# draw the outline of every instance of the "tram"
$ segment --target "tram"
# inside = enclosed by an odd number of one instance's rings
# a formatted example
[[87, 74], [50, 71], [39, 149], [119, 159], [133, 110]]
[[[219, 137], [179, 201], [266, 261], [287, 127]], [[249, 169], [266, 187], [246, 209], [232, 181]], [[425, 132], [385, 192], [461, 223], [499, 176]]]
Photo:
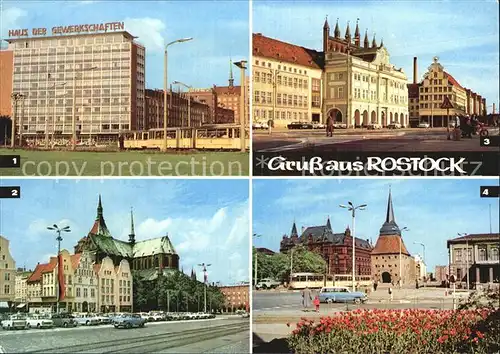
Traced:
[[[352, 283], [352, 275], [340, 274], [333, 275], [333, 274], [326, 275], [313, 273], [292, 273], [291, 281], [289, 287], [292, 289], [303, 289], [307, 287], [311, 289], [319, 289], [326, 286], [351, 287]], [[371, 276], [366, 276], [358, 275], [355, 279], [357, 286], [362, 287], [370, 287], [372, 284]]]
[[[167, 148], [172, 149], [191, 149], [239, 151], [241, 149], [240, 126], [235, 124], [212, 124], [194, 128], [183, 127], [179, 128], [167, 128]], [[124, 148], [132, 150], [137, 149], [145, 150], [146, 149], [162, 149], [164, 146], [164, 130], [160, 128], [156, 128], [145, 131], [127, 132], [123, 134], [124, 138]], [[249, 149], [250, 142], [249, 135], [249, 130], [245, 128], [245, 149]]]

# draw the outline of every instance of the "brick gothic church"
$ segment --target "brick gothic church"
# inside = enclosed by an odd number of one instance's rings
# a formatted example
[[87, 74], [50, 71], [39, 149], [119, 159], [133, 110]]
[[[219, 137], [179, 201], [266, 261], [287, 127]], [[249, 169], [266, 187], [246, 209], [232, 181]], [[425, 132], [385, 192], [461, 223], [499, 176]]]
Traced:
[[386, 219], [379, 232], [379, 236], [371, 255], [372, 273], [375, 280], [381, 283], [392, 283], [396, 284], [401, 280], [401, 285], [413, 283], [415, 280], [415, 259], [411, 256], [406, 247], [403, 240], [401, 231], [395, 220], [391, 191], [389, 191]]
[[[313, 251], [321, 255], [327, 263], [328, 269], [326, 270], [327, 274], [336, 275], [344, 274], [348, 275], [352, 274], [352, 248], [353, 242], [350, 230], [348, 226], [343, 233], [334, 233], [330, 221], [329, 216], [325, 225], [303, 228], [302, 234], [299, 236], [295, 222], [293, 224], [290, 236], [284, 235], [280, 247], [280, 252], [286, 252], [297, 245], [304, 245], [308, 250]], [[372, 248], [370, 242], [356, 237], [356, 248], [355, 252], [356, 258], [356, 275], [371, 275], [370, 253]]]
[[167, 236], [136, 242], [134, 227], [133, 214], [131, 211], [130, 222], [130, 232], [128, 242], [113, 238], [106, 225], [103, 214], [103, 209], [101, 201], [101, 196], [99, 196], [96, 219], [88, 235], [79, 240], [74, 249], [76, 254], [81, 253], [85, 250], [95, 254], [95, 263], [100, 264], [105, 257], [110, 257], [116, 267], [119, 265], [122, 259], [126, 259], [129, 263], [134, 275], [138, 275], [147, 280], [155, 280], [161, 270], [164, 274], [170, 270], [178, 270], [179, 266], [179, 258], [167, 234]]

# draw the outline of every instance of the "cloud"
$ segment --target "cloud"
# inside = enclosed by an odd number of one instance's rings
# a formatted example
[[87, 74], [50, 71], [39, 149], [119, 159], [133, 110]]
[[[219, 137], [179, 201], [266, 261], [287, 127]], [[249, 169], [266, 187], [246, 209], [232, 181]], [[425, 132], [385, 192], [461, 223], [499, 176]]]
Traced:
[[126, 18], [124, 21], [126, 25], [126, 30], [138, 37], [137, 41], [146, 47], [148, 52], [159, 52], [164, 50], [165, 41], [164, 38], [166, 27], [165, 23], [159, 19], [148, 17], [142, 18]]
[[21, 8], [13, 7], [9, 7], [7, 8], [3, 8], [0, 14], [0, 47], [6, 47], [7, 44], [1, 39], [8, 37], [8, 30], [15, 29], [19, 29], [22, 27], [21, 23], [23, 18], [27, 16], [27, 12]]
[[[138, 236], [138, 240], [142, 240], [147, 239], [164, 236], [166, 235], [168, 228], [172, 223], [172, 219], [158, 220], [153, 219], [149, 218], [144, 221], [140, 223], [136, 229], [136, 235]], [[125, 231], [128, 236], [129, 231], [128, 227]]]

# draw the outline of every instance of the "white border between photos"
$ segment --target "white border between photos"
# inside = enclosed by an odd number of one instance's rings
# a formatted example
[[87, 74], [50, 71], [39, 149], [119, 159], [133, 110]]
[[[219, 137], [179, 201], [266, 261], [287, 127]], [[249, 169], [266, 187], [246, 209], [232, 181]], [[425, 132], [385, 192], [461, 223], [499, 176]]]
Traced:
[[253, 35], [253, 0], [249, 0], [249, 45], [248, 68], [249, 75], [248, 86], [249, 86], [248, 93], [249, 134], [250, 141], [249, 162], [249, 174], [248, 178], [249, 192], [248, 200], [249, 232], [249, 273], [249, 294], [248, 298], [249, 304], [249, 318], [250, 322], [249, 331], [249, 352], [253, 354], [253, 131], [252, 127], [253, 115], [253, 65], [253, 47], [252, 43]]

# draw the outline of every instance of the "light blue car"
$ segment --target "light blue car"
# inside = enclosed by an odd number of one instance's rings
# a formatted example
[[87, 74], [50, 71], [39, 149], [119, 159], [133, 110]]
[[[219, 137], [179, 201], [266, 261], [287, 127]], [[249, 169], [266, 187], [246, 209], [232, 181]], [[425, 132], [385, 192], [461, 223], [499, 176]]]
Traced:
[[330, 303], [339, 302], [344, 303], [348, 302], [359, 303], [363, 303], [367, 301], [367, 295], [362, 292], [352, 292], [346, 287], [323, 287], [319, 294], [319, 298], [320, 302], [325, 303]]
[[143, 318], [138, 314], [124, 314], [114, 318], [114, 323], [113, 323], [115, 328], [128, 328], [139, 327], [141, 328], [145, 326], [146, 320]]

